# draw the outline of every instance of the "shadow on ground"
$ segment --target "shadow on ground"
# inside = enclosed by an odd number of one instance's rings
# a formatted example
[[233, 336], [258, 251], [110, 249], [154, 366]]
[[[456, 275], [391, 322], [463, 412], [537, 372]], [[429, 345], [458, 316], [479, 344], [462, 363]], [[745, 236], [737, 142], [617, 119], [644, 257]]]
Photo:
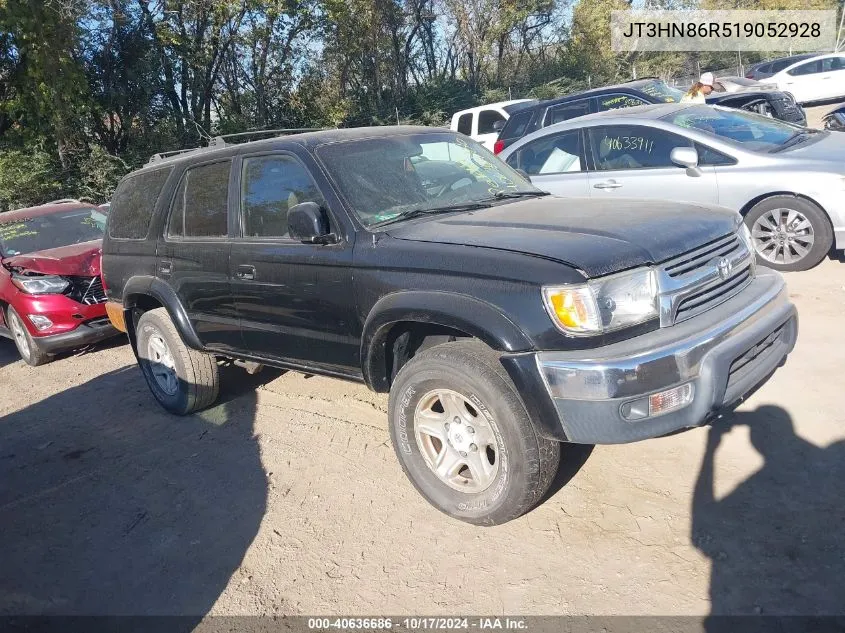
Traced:
[[4, 367], [20, 360], [20, 356], [13, 341], [4, 337], [0, 337], [0, 368]]
[[[764, 406], [752, 412], [733, 413], [715, 424], [709, 431], [707, 448], [696, 486], [693, 503], [692, 536], [694, 544], [712, 561], [711, 598], [713, 615], [775, 614], [784, 615], [843, 615], [845, 607], [845, 440], [823, 449], [796, 436], [790, 415], [780, 407]], [[752, 444], [765, 460], [764, 466], [720, 500], [714, 497], [714, 458], [722, 436], [730, 427], [749, 426]], [[709, 630], [719, 630], [720, 621], [713, 619]]]
[[0, 419], [0, 608], [0, 615], [49, 614], [176, 614], [201, 616], [207, 613], [238, 568], [256, 534], [265, 511], [267, 488], [253, 427], [256, 413], [256, 387], [278, 376], [278, 372], [266, 371], [252, 378], [237, 367], [224, 373], [220, 405], [196, 415], [180, 418], [164, 412], [152, 398], [137, 367], [113, 371]]

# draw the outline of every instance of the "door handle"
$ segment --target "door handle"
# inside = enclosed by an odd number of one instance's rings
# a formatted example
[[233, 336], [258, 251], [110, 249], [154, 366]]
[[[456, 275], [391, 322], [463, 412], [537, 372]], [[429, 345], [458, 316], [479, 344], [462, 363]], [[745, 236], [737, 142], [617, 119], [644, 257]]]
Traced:
[[250, 265], [239, 265], [236, 272], [236, 278], [243, 280], [254, 280], [256, 276], [256, 270], [254, 266]]
[[173, 267], [172, 266], [172, 262], [168, 261], [160, 261], [158, 267], [159, 274], [163, 276], [168, 276], [172, 274]]
[[595, 184], [594, 187], [595, 188], [603, 190], [610, 190], [619, 188], [623, 186], [622, 184], [617, 182], [614, 179], [609, 181], [603, 182]]

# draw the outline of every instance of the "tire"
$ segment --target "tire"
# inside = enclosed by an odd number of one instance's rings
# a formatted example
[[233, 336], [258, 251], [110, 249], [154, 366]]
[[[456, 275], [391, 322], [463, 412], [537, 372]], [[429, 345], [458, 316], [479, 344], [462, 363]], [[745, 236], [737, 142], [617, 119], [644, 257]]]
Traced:
[[184, 343], [165, 308], [159, 308], [144, 313], [139, 320], [136, 329], [136, 346], [138, 362], [150, 390], [161, 405], [170, 412], [179, 415], [185, 415], [208, 407], [216, 401], [219, 391], [219, 374], [215, 356], [189, 348]]
[[[391, 388], [389, 402], [389, 425], [393, 446], [404, 472], [423, 497], [439, 510], [459, 520], [478, 525], [497, 525], [515, 519], [531, 509], [542, 499], [556, 473], [560, 457], [560, 444], [538, 435], [512, 382], [499, 361], [498, 354], [480, 342], [460, 341], [438, 345], [415, 356], [399, 371]], [[442, 454], [441, 468], [450, 472], [443, 477], [434, 472], [434, 465]], [[444, 425], [451, 419], [448, 431]], [[446, 469], [451, 461], [455, 467]]]
[[816, 266], [827, 256], [833, 246], [833, 231], [829, 217], [822, 209], [812, 202], [796, 196], [775, 196], [763, 200], [754, 206], [745, 216], [745, 222], [752, 234], [757, 260], [760, 264], [777, 270], [786, 272], [807, 270]]
[[27, 329], [22, 319], [17, 312], [12, 306], [8, 306], [6, 312], [6, 322], [12, 335], [13, 340], [23, 361], [29, 365], [35, 367], [50, 363], [55, 357], [40, 350]]

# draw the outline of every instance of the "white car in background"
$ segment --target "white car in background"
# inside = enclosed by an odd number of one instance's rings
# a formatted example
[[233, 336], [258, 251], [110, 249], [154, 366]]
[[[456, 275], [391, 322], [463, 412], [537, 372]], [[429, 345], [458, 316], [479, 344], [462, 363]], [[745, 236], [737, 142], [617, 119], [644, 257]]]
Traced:
[[470, 137], [483, 145], [492, 152], [501, 129], [512, 114], [527, 106], [536, 102], [536, 100], [524, 99], [518, 99], [479, 106], [459, 111], [452, 116], [450, 129]]
[[820, 55], [797, 62], [766, 79], [766, 83], [775, 83], [780, 90], [791, 93], [797, 102], [802, 103], [845, 97], [845, 52]]

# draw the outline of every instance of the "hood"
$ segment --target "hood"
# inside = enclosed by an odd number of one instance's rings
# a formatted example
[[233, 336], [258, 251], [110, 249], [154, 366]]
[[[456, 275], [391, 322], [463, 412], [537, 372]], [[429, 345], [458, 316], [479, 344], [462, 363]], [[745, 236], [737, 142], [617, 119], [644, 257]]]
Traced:
[[836, 132], [822, 131], [822, 137], [816, 140], [797, 145], [770, 155], [774, 157], [787, 157], [791, 159], [800, 159], [814, 161], [820, 163], [818, 167], [826, 171], [834, 171], [840, 173], [845, 173], [843, 166], [845, 162], [845, 135]]
[[22, 272], [30, 272], [48, 275], [89, 276], [96, 276], [100, 274], [100, 257], [102, 250], [102, 244], [100, 240], [87, 242], [3, 258], [3, 263], [7, 268], [16, 269]]
[[659, 263], [735, 231], [741, 221], [738, 213], [722, 208], [672, 202], [625, 199], [604, 200], [548, 197], [523, 200], [486, 209], [420, 221], [389, 229], [388, 234], [398, 239], [441, 243], [507, 250], [559, 261], [581, 270], [591, 277], [609, 274], [638, 266]]

